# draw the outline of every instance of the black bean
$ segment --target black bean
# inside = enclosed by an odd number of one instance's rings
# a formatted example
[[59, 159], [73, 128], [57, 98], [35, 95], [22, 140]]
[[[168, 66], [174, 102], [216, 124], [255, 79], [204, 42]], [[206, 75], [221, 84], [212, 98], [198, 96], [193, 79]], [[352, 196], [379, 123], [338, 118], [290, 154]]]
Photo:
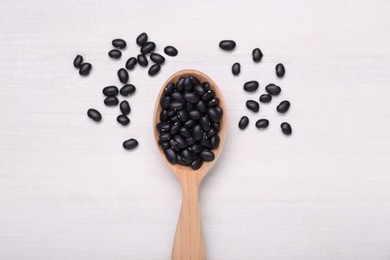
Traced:
[[259, 48], [255, 48], [252, 52], [253, 61], [256, 62], [260, 62], [263, 56], [263, 54]]
[[206, 133], [204, 133], [202, 138], [200, 142], [199, 142], [202, 147], [204, 148], [211, 149], [213, 148], [210, 141], [207, 136]]
[[107, 97], [104, 101], [104, 104], [107, 106], [114, 106], [118, 105], [119, 101], [117, 98], [118, 97], [112, 96], [111, 97]]
[[169, 143], [168, 142], [159, 140], [159, 142], [158, 143], [161, 148], [166, 149], [170, 147]]
[[283, 77], [285, 73], [285, 69], [283, 64], [282, 63], [278, 63], [280, 64], [277, 64], [275, 68], [276, 72], [276, 75], [280, 78], [282, 78]]
[[168, 132], [170, 129], [170, 123], [166, 122], [161, 122], [157, 124], [156, 127], [158, 129], [159, 133], [166, 132]]
[[122, 56], [122, 52], [120, 50], [114, 49], [108, 52], [109, 57], [116, 59], [118, 59]]
[[207, 101], [214, 97], [215, 97], [215, 92], [212, 90], [208, 90], [204, 93], [206, 94], [203, 94], [201, 98], [203, 101]]
[[206, 106], [204, 102], [203, 101], [200, 101], [195, 105], [195, 109], [202, 113], [205, 113], [206, 111]]
[[176, 56], [178, 53], [177, 49], [175, 47], [171, 46], [166, 46], [164, 49], [165, 54], [169, 56]]
[[195, 121], [191, 119], [189, 120], [187, 120], [184, 124], [184, 126], [190, 129], [191, 128], [195, 125]]
[[116, 96], [118, 93], [118, 88], [115, 86], [108, 86], [104, 88], [103, 89], [102, 91], [105, 96]]
[[177, 113], [177, 115], [180, 120], [180, 121], [185, 122], [189, 119], [189, 115], [187, 111], [183, 109], [184, 110], [179, 110]]
[[120, 81], [120, 82], [125, 83], [127, 83], [129, 79], [129, 76], [127, 71], [123, 68], [122, 68], [118, 70], [117, 74]]
[[290, 124], [286, 122], [283, 122], [281, 125], [282, 132], [286, 135], [291, 135], [292, 131]]
[[180, 92], [182, 92], [184, 89], [184, 83], [185, 79], [186, 78], [182, 77], [180, 78], [179, 78], [178, 82], [177, 80], [176, 89]]
[[123, 86], [120, 90], [120, 94], [123, 96], [128, 96], [134, 93], [136, 90], [135, 86], [131, 84], [127, 84]]
[[290, 102], [286, 100], [284, 101], [283, 101], [277, 106], [276, 110], [280, 113], [285, 113], [289, 110], [290, 104]]
[[173, 83], [169, 83], [164, 89], [163, 94], [164, 96], [168, 96], [172, 94], [174, 92], [175, 88], [175, 84]]
[[219, 99], [217, 98], [212, 98], [212, 99], [208, 101], [207, 106], [210, 107], [215, 107], [219, 105]]
[[148, 72], [149, 76], [154, 76], [160, 71], [161, 67], [159, 64], [154, 64], [149, 68]]
[[217, 134], [217, 130], [216, 129], [212, 127], [213, 128], [209, 128], [211, 129], [207, 132], [207, 136], [210, 137], [211, 137]]
[[200, 118], [200, 123], [202, 130], [206, 132], [210, 130], [211, 128], [209, 119], [205, 116], [204, 116]]
[[120, 111], [121, 111], [123, 115], [128, 115], [131, 111], [130, 105], [129, 105], [128, 101], [125, 100], [121, 102], [120, 105]]
[[92, 109], [88, 109], [87, 113], [88, 117], [97, 122], [101, 121], [102, 117], [99, 111], [96, 110], [91, 108]]
[[184, 99], [182, 94], [178, 92], [173, 92], [175, 93], [172, 93], [170, 97], [174, 100], [179, 101], [184, 103]]
[[191, 137], [191, 132], [188, 128], [184, 127], [183, 127], [179, 130], [179, 134], [184, 137], [187, 138]]
[[183, 158], [180, 154], [177, 154], [177, 163], [184, 166], [188, 166], [189, 164], [186, 163]]
[[190, 103], [194, 104], [198, 103], [199, 99], [199, 96], [196, 94], [192, 92], [186, 92], [184, 95], [184, 100], [185, 100]]
[[200, 141], [202, 139], [203, 135], [202, 130], [200, 125], [195, 125], [192, 129], [192, 137], [193, 137], [195, 141]]
[[272, 83], [270, 84], [268, 84], [265, 89], [266, 89], [267, 92], [271, 95], [279, 95], [281, 91], [281, 88], [278, 86]]
[[168, 120], [167, 109], [166, 111], [165, 109], [161, 111], [160, 114], [160, 121], [164, 121]]
[[268, 94], [262, 94], [259, 99], [260, 102], [264, 103], [268, 103], [272, 100], [272, 96]]
[[171, 139], [171, 136], [169, 132], [162, 132], [159, 137], [159, 139], [163, 141], [167, 141]]
[[175, 122], [171, 127], [169, 132], [170, 132], [171, 135], [175, 135], [180, 131], [181, 127], [181, 126], [179, 122]]
[[175, 151], [173, 149], [169, 148], [164, 150], [163, 150], [165, 155], [167, 159], [171, 164], [175, 164], [177, 160], [177, 156]]
[[258, 89], [259, 85], [260, 84], [256, 81], [249, 81], [245, 83], [243, 87], [245, 91], [250, 92], [256, 91]]
[[77, 55], [74, 60], [73, 63], [74, 67], [76, 68], [80, 68], [81, 65], [83, 61], [83, 57], [81, 55]]
[[219, 117], [221, 117], [223, 113], [223, 111], [221, 107], [220, 106], [216, 106], [215, 109], [215, 110], [217, 113]]
[[184, 106], [184, 102], [178, 101], [174, 101], [170, 103], [169, 107], [172, 109], [179, 110], [183, 108]]
[[79, 74], [83, 76], [85, 76], [89, 74], [91, 69], [92, 69], [92, 65], [89, 63], [82, 63], [79, 70]]
[[131, 70], [133, 70], [135, 66], [137, 63], [137, 59], [134, 57], [132, 57], [128, 59], [125, 65], [126, 69]]
[[267, 128], [269, 124], [269, 120], [265, 119], [261, 119], [257, 121], [255, 125], [257, 126], [255, 127], [259, 129], [263, 128]]
[[204, 82], [200, 85], [202, 85], [206, 91], [210, 90], [211, 88], [209, 83], [208, 82]]
[[173, 116], [169, 118], [169, 122], [174, 123], [178, 120], [178, 116], [176, 115]]
[[253, 100], [248, 100], [246, 103], [246, 107], [250, 110], [254, 112], [258, 112], [259, 110], [259, 103]]
[[186, 137], [186, 142], [187, 146], [193, 146], [191, 145], [195, 144], [195, 139], [194, 141], [193, 137], [188, 137], [187, 139]]
[[137, 144], [139, 144], [137, 140], [132, 138], [133, 139], [131, 139], [124, 141], [123, 145], [124, 149], [129, 150], [133, 149], [139, 145]]
[[190, 103], [187, 102], [185, 106], [185, 107], [187, 111], [190, 111], [194, 109], [194, 105]]
[[180, 149], [183, 149], [187, 147], [187, 145], [185, 139], [180, 135], [176, 135], [175, 134], [174, 139]]
[[236, 47], [236, 43], [232, 40], [223, 40], [219, 43], [219, 47], [224, 50], [232, 50]]
[[148, 65], [148, 61], [146, 57], [147, 56], [142, 55], [144, 54], [139, 54], [137, 57], [138, 64], [143, 67], [146, 67]]
[[249, 118], [247, 116], [243, 116], [240, 120], [238, 125], [241, 130], [242, 128], [242, 130], [246, 128], [248, 126], [249, 122]]
[[112, 44], [115, 48], [124, 49], [126, 46], [126, 42], [122, 39], [114, 39], [112, 42]]
[[203, 160], [206, 161], [210, 161], [214, 160], [215, 157], [214, 156], [213, 152], [209, 150], [205, 149], [203, 150], [199, 153], [199, 157]]
[[212, 146], [214, 149], [218, 148], [220, 143], [220, 139], [218, 135], [215, 135], [210, 138], [210, 142]]
[[188, 91], [192, 90], [193, 86], [193, 85], [189, 77], [185, 79], [184, 82], [184, 89]]
[[193, 76], [189, 76], [190, 82], [191, 80], [192, 85], [200, 84], [200, 82], [197, 78]]
[[152, 61], [158, 64], [163, 64], [165, 62], [165, 58], [161, 55], [157, 53], [151, 53], [150, 58]]
[[195, 144], [191, 146], [191, 150], [195, 153], [200, 153], [202, 151], [202, 147], [201, 145], [196, 143], [197, 144]]
[[[167, 112], [168, 117], [172, 117], [176, 115], [177, 114], [175, 110], [171, 109], [170, 108]], [[168, 98], [167, 96], [168, 100], [170, 100], [169, 96]], [[169, 104], [168, 105], [169, 107]]]
[[195, 157], [194, 153], [188, 149], [184, 149], [181, 153], [181, 155], [183, 159], [186, 164], [190, 164], [194, 161]]
[[221, 117], [218, 113], [214, 107], [211, 107], [207, 109], [207, 114], [211, 120], [215, 122], [219, 122]]
[[130, 120], [127, 116], [123, 115], [119, 115], [117, 118], [117, 122], [124, 126], [129, 124], [130, 122]]
[[141, 48], [141, 53], [145, 55], [145, 54], [149, 53], [154, 50], [156, 46], [154, 42], [147, 42], [143, 44]]
[[137, 46], [138, 44], [141, 47], [146, 43], [148, 39], [148, 35], [144, 32], [140, 34], [136, 39]]
[[189, 112], [189, 117], [194, 120], [198, 120], [200, 119], [202, 115], [199, 111], [195, 110], [193, 110]]
[[219, 131], [221, 126], [220, 123], [221, 122], [211, 122], [212, 126], [218, 131]]
[[233, 64], [232, 69], [232, 74], [236, 76], [240, 74], [240, 63], [237, 62]]
[[204, 87], [200, 84], [196, 84], [194, 87], [194, 92], [200, 96], [202, 96], [206, 91]]
[[197, 169], [201, 168], [202, 164], [203, 164], [203, 160], [200, 158], [196, 158], [191, 164], [191, 168], [194, 170], [199, 170]]
[[[160, 106], [161, 104], [162, 109], [167, 109], [169, 107], [171, 100], [171, 98], [169, 97], [162, 97], [160, 101]], [[170, 116], [169, 113], [168, 116]]]

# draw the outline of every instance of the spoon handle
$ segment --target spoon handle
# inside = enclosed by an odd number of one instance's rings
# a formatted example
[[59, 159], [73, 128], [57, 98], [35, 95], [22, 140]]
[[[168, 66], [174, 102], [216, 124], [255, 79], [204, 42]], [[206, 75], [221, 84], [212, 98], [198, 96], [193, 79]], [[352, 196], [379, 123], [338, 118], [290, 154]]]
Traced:
[[200, 182], [198, 175], [189, 173], [185, 173], [180, 179], [182, 190], [182, 204], [178, 223], [174, 240], [172, 255], [172, 260], [205, 260], [205, 254], [204, 243], [201, 224], [198, 197]]

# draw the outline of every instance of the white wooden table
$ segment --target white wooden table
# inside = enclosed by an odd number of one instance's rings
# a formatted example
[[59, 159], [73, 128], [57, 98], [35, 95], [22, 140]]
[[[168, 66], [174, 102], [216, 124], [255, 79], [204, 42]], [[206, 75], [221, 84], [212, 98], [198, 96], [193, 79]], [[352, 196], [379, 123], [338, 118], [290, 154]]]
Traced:
[[[222, 90], [228, 106], [229, 121], [227, 142], [220, 160], [203, 183], [200, 200], [208, 259], [232, 260], [247, 259], [390, 259], [390, 1], [337, 0], [325, 1], [93, 1], [22, 1], [2, 0], [0, 7], [0, 259], [133, 259], [138, 260], [169, 259], [181, 198], [180, 187], [175, 177], [159, 156], [152, 134], [152, 110], [158, 90], [168, 76], [180, 69], [191, 68], [203, 71], [215, 80]], [[104, 107], [101, 89], [105, 86], [118, 83], [116, 72], [128, 58], [139, 52], [134, 38], [144, 30], [158, 46], [157, 52], [170, 43], [178, 48], [179, 56], [168, 59], [158, 76], [150, 79], [145, 68], [138, 68], [129, 75], [137, 88], [137, 94], [129, 98], [132, 107], [131, 126], [122, 128], [115, 120], [119, 109]], [[248, 113], [244, 102], [250, 98], [257, 99], [270, 81], [280, 85], [284, 92], [270, 104], [262, 106], [259, 114]], [[81, 54], [94, 65], [90, 76], [82, 79], [71, 65], [76, 54]], [[128, 46], [119, 62], [112, 60], [106, 55], [111, 47], [111, 40], [118, 37], [126, 39]], [[236, 51], [229, 53], [221, 51], [217, 45], [221, 39], [234, 39], [237, 43]], [[88, 107], [95, 107], [103, 113], [103, 122], [97, 125], [86, 117]], [[242, 84], [249, 80], [259, 80], [261, 87], [255, 94], [243, 93]], [[275, 106], [285, 98], [293, 103], [287, 115], [276, 114]], [[136, 151], [124, 151], [122, 141], [132, 137], [138, 138], [140, 145]], [[249, 115], [251, 122], [250, 127], [242, 133], [236, 124], [242, 115]], [[263, 61], [255, 65], [251, 59], [251, 50], [259, 46], [264, 54]], [[283, 61], [287, 71], [284, 80], [276, 79], [274, 65]], [[271, 125], [264, 132], [253, 127], [255, 120], [268, 117]], [[291, 122], [294, 134], [287, 138], [279, 130], [282, 121]], [[242, 73], [238, 78], [231, 75], [231, 65], [237, 61], [242, 64]]]

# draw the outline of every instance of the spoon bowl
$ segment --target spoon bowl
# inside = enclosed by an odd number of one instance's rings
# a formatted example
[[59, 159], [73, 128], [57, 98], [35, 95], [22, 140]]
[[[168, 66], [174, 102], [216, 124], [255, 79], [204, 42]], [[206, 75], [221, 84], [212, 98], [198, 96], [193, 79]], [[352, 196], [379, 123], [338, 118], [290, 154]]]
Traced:
[[[227, 130], [227, 114], [226, 105], [221, 92], [218, 88], [214, 81], [205, 74], [199, 71], [189, 69], [176, 72], [165, 82], [160, 91], [155, 104], [153, 126], [155, 139], [159, 150], [163, 159], [177, 176], [181, 184], [182, 190], [182, 205], [179, 219], [176, 231], [172, 253], [172, 260], [201, 260], [205, 259], [205, 251], [200, 218], [198, 201], [199, 187], [202, 180], [209, 171], [215, 164], [221, 153], [225, 142]], [[155, 126], [160, 122], [160, 114], [162, 110], [160, 105], [160, 101], [164, 91], [165, 86], [171, 83], [176, 83], [182, 77], [187, 77], [193, 76], [199, 79], [200, 83], [208, 82], [211, 88], [219, 99], [219, 105], [222, 109], [223, 113], [220, 122], [220, 128], [218, 135], [220, 139], [220, 143], [217, 148], [212, 150], [215, 157], [213, 161], [203, 162], [202, 166], [198, 169], [194, 170], [189, 166], [185, 166], [177, 164], [171, 164], [166, 158], [162, 148], [158, 145], [159, 133]]]

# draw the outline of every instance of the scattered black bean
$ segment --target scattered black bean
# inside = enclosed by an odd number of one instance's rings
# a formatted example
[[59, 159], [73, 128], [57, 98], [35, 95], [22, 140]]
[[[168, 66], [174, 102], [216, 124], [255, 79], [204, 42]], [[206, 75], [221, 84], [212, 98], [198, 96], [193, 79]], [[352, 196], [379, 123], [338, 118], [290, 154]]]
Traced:
[[242, 130], [246, 128], [248, 126], [249, 122], [249, 118], [247, 116], [243, 116], [240, 120], [238, 125], [241, 130], [242, 128]]
[[99, 111], [96, 110], [91, 108], [92, 109], [88, 109], [87, 113], [88, 117], [97, 122], [101, 121], [102, 117]]
[[128, 59], [125, 65], [126, 69], [131, 70], [133, 70], [135, 66], [137, 63], [137, 59], [134, 57], [132, 57]]
[[92, 69], [92, 65], [89, 63], [82, 63], [79, 70], [79, 74], [83, 76], [85, 76], [89, 74], [91, 69]]
[[269, 94], [274, 96], [275, 95], [279, 95], [281, 91], [281, 88], [278, 86], [272, 83], [270, 84], [268, 84], [265, 89], [266, 89], [266, 90]]
[[224, 50], [232, 50], [236, 47], [236, 43], [232, 40], [224, 40], [219, 43], [219, 47]]
[[119, 115], [117, 118], [117, 122], [124, 126], [128, 125], [130, 122], [130, 120], [127, 116], [123, 115]]
[[121, 51], [116, 49], [114, 49], [108, 52], [109, 57], [116, 59], [119, 59], [122, 55]]
[[131, 111], [130, 105], [129, 105], [128, 101], [125, 100], [121, 102], [120, 105], [120, 111], [121, 111], [123, 115], [128, 115]]
[[112, 97], [108, 97], [104, 100], [104, 104], [107, 106], [114, 106], [118, 105], [119, 101], [117, 98], [118, 97], [112, 96], [114, 97], [110, 96]]
[[259, 110], [259, 103], [253, 100], [248, 100], [246, 103], [246, 107], [250, 110], [254, 112], [258, 112]]
[[148, 61], [145, 55], [141, 54], [140, 53], [137, 57], [138, 63], [140, 66], [145, 67], [148, 65]]
[[146, 54], [152, 52], [155, 48], [156, 46], [154, 42], [147, 42], [143, 44], [141, 48], [141, 53], [145, 55]]
[[123, 96], [128, 96], [134, 93], [136, 90], [135, 86], [131, 84], [125, 84], [120, 90], [120, 94]]
[[103, 89], [102, 91], [104, 95], [108, 97], [111, 96], [116, 96], [118, 93], [118, 88], [115, 86], [108, 86], [104, 88]]
[[126, 46], [126, 42], [122, 39], [115, 39], [112, 41], [112, 45], [116, 48], [120, 49], [124, 49]]
[[277, 64], [275, 68], [276, 72], [276, 75], [280, 78], [282, 78], [283, 77], [285, 73], [285, 69], [283, 64], [282, 63], [278, 63], [280, 64]]
[[125, 83], [127, 83], [129, 79], [129, 76], [127, 71], [125, 70], [127, 69], [122, 68], [118, 70], [117, 74], [120, 81], [120, 82]]
[[175, 47], [171, 46], [166, 46], [164, 49], [164, 53], [169, 56], [176, 56], [178, 53], [177, 49]]
[[161, 55], [157, 53], [151, 53], [150, 58], [153, 62], [159, 64], [163, 64], [165, 62], [165, 58]]
[[237, 62], [233, 64], [232, 69], [232, 74], [236, 76], [240, 74], [240, 68], [241, 70], [240, 63]]
[[149, 76], [154, 76], [159, 72], [161, 68], [160, 64], [154, 64], [149, 68], [148, 72]]
[[258, 129], [265, 128], [267, 128], [269, 124], [269, 120], [265, 119], [261, 119], [257, 121], [256, 124], [255, 124]]
[[272, 96], [269, 94], [262, 94], [259, 99], [260, 102], [264, 103], [268, 103], [272, 100]]
[[139, 144], [137, 140], [132, 138], [133, 139], [131, 139], [124, 141], [123, 145], [124, 149], [129, 150], [133, 149], [139, 145], [137, 144]]
[[141, 47], [146, 43], [148, 39], [148, 35], [144, 32], [140, 34], [136, 39], [137, 46], [138, 44]]
[[281, 125], [282, 132], [286, 135], [291, 135], [292, 131], [290, 124], [286, 122], [283, 122]]
[[256, 91], [258, 89], [259, 85], [260, 84], [256, 81], [249, 81], [245, 83], [243, 87], [245, 91], [250, 92]]
[[284, 101], [283, 101], [277, 106], [276, 110], [280, 113], [285, 113], [289, 110], [290, 104], [290, 102], [286, 100]]
[[263, 54], [259, 48], [255, 48], [252, 52], [253, 61], [256, 62], [260, 62], [263, 56]]
[[81, 65], [83, 61], [83, 57], [81, 55], [77, 55], [74, 60], [73, 64], [75, 68], [80, 68]]

